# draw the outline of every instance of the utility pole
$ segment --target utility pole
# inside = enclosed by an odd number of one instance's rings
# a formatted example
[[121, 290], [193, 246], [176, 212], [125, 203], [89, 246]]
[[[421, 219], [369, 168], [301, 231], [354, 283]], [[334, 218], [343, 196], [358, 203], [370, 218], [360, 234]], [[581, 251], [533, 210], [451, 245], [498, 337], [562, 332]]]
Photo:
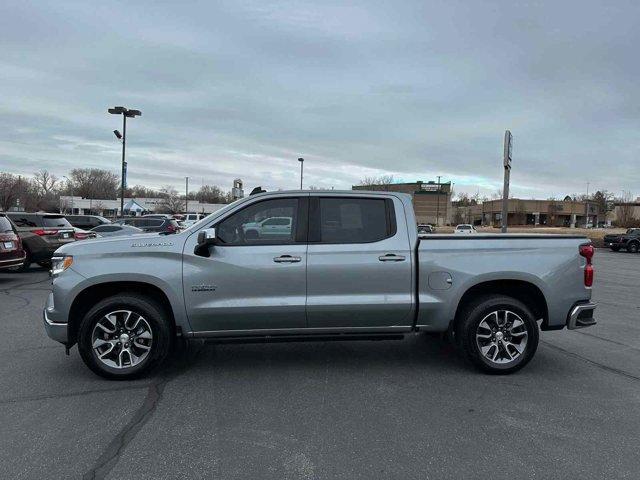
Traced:
[[188, 212], [188, 184], [189, 178], [187, 175], [185, 178], [185, 214], [189, 213]]
[[303, 170], [304, 158], [298, 158], [298, 160], [300, 163], [300, 169], [301, 167], [300, 174], [300, 188], [302, 191], [303, 187]]
[[501, 222], [501, 232], [506, 234], [508, 225], [508, 207], [509, 189], [510, 175], [512, 156], [512, 135], [510, 131], [506, 129], [504, 140], [504, 152], [503, 157], [504, 175], [503, 192]]
[[441, 176], [437, 176], [438, 180], [437, 185], [438, 185], [437, 192], [437, 203], [436, 222], [436, 227], [440, 226], [439, 225], [439, 214], [440, 186]]

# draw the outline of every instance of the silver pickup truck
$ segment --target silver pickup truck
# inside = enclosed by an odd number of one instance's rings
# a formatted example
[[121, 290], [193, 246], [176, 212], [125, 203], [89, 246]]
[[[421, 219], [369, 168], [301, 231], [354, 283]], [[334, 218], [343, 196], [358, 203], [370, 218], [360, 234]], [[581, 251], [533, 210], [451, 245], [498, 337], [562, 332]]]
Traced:
[[[49, 336], [69, 348], [76, 344], [86, 365], [100, 376], [117, 379], [137, 377], [162, 363], [178, 337], [226, 341], [307, 339], [311, 340], [400, 338], [420, 332], [445, 332], [472, 364], [489, 373], [510, 373], [524, 366], [535, 355], [540, 330], [587, 327], [595, 324], [591, 299], [593, 245], [584, 237], [564, 235], [427, 235], [419, 239], [410, 196], [398, 193], [351, 191], [295, 191], [256, 194], [232, 203], [180, 233], [169, 235], [154, 234], [79, 242], [57, 249], [52, 268], [52, 290], [44, 309], [44, 325]], [[269, 218], [290, 219], [277, 233], [247, 235], [247, 227]]]

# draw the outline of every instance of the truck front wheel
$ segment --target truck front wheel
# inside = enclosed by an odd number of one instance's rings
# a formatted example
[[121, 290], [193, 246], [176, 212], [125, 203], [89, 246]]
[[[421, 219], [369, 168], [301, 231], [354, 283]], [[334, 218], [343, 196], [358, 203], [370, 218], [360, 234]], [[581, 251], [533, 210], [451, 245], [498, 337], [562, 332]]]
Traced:
[[528, 307], [516, 299], [505, 295], [488, 295], [476, 299], [468, 304], [461, 312], [457, 326], [456, 332], [462, 352], [467, 359], [478, 368], [488, 373], [495, 374], [506, 374], [514, 372], [525, 366], [535, 354], [539, 340], [538, 326], [535, 318]]
[[122, 294], [107, 298], [99, 302], [87, 312], [81, 322], [78, 335], [78, 350], [85, 364], [95, 373], [108, 379], [129, 379], [141, 377], [164, 361], [170, 350], [172, 338], [170, 324], [166, 315], [156, 303], [144, 296], [132, 294]]

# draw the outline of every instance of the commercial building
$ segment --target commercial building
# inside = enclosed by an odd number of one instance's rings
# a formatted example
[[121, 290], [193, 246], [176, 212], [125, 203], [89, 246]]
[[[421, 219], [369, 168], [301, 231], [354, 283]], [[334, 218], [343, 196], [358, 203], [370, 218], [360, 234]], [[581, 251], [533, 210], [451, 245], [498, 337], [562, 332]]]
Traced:
[[[99, 215], [107, 217], [115, 217], [120, 215], [120, 199], [89, 199], [77, 196], [60, 196], [60, 212], [67, 214], [90, 214]], [[141, 215], [158, 212], [163, 203], [163, 198], [124, 198], [124, 215]], [[226, 205], [224, 204], [200, 203], [194, 200], [190, 200], [188, 204], [189, 212], [207, 214], [215, 212]]]
[[441, 183], [431, 181], [425, 182], [421, 181], [417, 181], [413, 183], [399, 183], [385, 184], [363, 185], [352, 186], [352, 190], [361, 190], [390, 191], [410, 194], [413, 199], [413, 204], [416, 217], [418, 223], [426, 223], [436, 225], [443, 225], [450, 224], [452, 216], [451, 199], [452, 190], [451, 187], [451, 182]]
[[[564, 200], [559, 201], [551, 200], [536, 200], [508, 199], [508, 225], [552, 226], [559, 227], [573, 227], [596, 226], [605, 220], [603, 212], [600, 212], [597, 204], [593, 202], [575, 201], [568, 197]], [[456, 211], [455, 216], [457, 221], [461, 220], [465, 223], [471, 223], [478, 225], [500, 227], [502, 218], [502, 200], [491, 200], [475, 205], [468, 206]]]

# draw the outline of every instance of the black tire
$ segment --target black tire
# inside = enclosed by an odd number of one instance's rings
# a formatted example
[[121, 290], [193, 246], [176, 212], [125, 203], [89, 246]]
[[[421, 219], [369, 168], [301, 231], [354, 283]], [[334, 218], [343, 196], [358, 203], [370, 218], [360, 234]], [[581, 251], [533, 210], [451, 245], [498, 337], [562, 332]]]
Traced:
[[248, 230], [245, 234], [244, 233], [245, 239], [249, 239], [254, 240], [259, 238], [259, 235], [257, 231], [255, 230]]
[[[461, 312], [457, 320], [456, 341], [464, 357], [480, 370], [492, 374], [507, 374], [515, 372], [525, 366], [533, 357], [537, 349], [539, 338], [538, 323], [528, 307], [518, 300], [504, 295], [488, 295], [477, 298], [469, 303]], [[505, 311], [511, 312], [512, 324], [517, 323], [512, 319], [516, 319], [523, 321], [516, 334], [516, 326], [510, 331], [505, 329], [504, 344], [502, 340], [503, 331], [493, 333], [498, 338], [486, 340], [485, 348], [491, 344], [495, 344], [495, 350], [490, 349], [485, 353], [493, 355], [497, 351], [500, 357], [493, 361], [482, 353], [477, 334], [481, 333], [489, 333], [484, 328], [479, 326], [483, 320], [493, 319], [492, 313]], [[517, 341], [515, 336], [526, 330], [526, 336], [518, 341], [527, 340], [521, 352], [512, 361], [506, 360], [506, 356], [512, 357], [518, 350], [520, 343], [516, 346], [506, 339]]]
[[634, 241], [628, 243], [626, 248], [627, 252], [632, 253], [637, 253], [639, 249], [640, 245], [638, 242]]
[[617, 252], [620, 250], [620, 246], [612, 246], [610, 247], [612, 251]]
[[[164, 362], [170, 351], [173, 343], [174, 337], [168, 316], [164, 313], [162, 308], [151, 299], [145, 296], [132, 294], [121, 294], [102, 300], [87, 312], [81, 322], [77, 339], [79, 352], [86, 365], [95, 373], [105, 378], [117, 380], [127, 380], [142, 377]], [[122, 368], [115, 368], [106, 364], [98, 358], [97, 352], [93, 347], [93, 336], [96, 324], [111, 312], [128, 310], [144, 318], [150, 328], [152, 336], [148, 353], [140, 363]], [[131, 363], [131, 355], [128, 359]]]

